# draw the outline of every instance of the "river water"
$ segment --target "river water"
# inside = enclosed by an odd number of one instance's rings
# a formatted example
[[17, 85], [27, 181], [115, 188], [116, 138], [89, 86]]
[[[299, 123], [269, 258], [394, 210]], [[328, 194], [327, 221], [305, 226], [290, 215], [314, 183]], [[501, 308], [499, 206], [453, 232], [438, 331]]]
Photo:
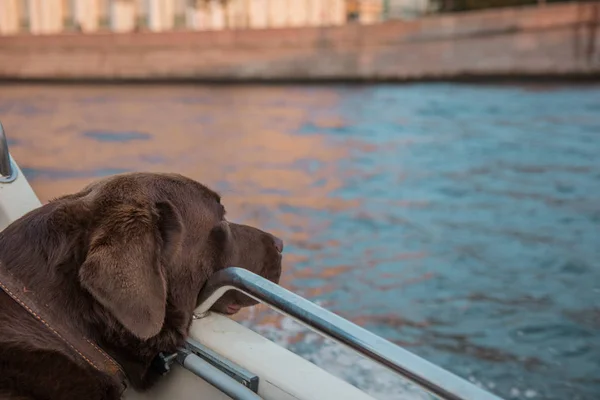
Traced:
[[[331, 310], [508, 399], [599, 399], [600, 387], [600, 87], [416, 84], [401, 86], [238, 86], [222, 87], [146, 86], [0, 86], [0, 118], [9, 135], [12, 152], [42, 200], [78, 190], [92, 179], [109, 174], [140, 170], [181, 172], [221, 191], [231, 220], [257, 225], [278, 234], [286, 243], [283, 285]], [[236, 319], [382, 399], [426, 398], [413, 387], [264, 308], [258, 307], [236, 315]]]

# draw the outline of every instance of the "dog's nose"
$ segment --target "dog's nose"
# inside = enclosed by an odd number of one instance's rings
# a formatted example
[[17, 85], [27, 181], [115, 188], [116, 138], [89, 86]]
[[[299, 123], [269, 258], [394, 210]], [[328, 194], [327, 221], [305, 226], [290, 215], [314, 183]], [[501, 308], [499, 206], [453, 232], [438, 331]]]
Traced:
[[278, 251], [278, 252], [282, 253], [284, 246], [283, 241], [279, 238], [275, 236], [273, 236], [274, 245]]

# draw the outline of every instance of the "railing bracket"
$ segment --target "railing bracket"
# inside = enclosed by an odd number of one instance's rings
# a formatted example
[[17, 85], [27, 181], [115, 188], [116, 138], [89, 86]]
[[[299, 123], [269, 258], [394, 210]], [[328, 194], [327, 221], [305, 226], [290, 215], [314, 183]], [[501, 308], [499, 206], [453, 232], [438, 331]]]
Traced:
[[16, 166], [12, 160], [10, 156], [7, 139], [2, 125], [0, 121], [0, 184], [10, 183], [16, 180], [17, 176], [17, 170]]

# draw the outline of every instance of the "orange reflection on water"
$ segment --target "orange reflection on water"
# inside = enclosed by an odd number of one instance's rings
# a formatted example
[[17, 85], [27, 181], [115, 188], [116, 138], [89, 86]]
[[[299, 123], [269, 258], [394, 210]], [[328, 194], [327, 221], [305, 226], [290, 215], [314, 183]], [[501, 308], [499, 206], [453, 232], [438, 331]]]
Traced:
[[[303, 212], [282, 212], [281, 207], [299, 210], [350, 210], [359, 204], [357, 200], [348, 200], [328, 195], [341, 186], [348, 171], [338, 171], [338, 161], [348, 156], [348, 147], [335, 146], [317, 132], [310, 135], [297, 135], [292, 133], [308, 123], [317, 129], [345, 126], [343, 118], [335, 116], [312, 116], [312, 110], [332, 108], [339, 100], [339, 92], [320, 88], [318, 96], [296, 90], [291, 97], [285, 87], [229, 87], [225, 88], [168, 86], [5, 86], [0, 104], [3, 110], [2, 121], [12, 142], [11, 151], [43, 202], [64, 194], [77, 191], [100, 176], [127, 171], [178, 172], [211, 186], [222, 194], [231, 219], [269, 229], [302, 249], [313, 250], [340, 246], [336, 240], [321, 242], [312, 240], [313, 236], [327, 229], [330, 222], [306, 217]], [[296, 254], [287, 254], [281, 284], [293, 286], [291, 270], [287, 266], [306, 261], [306, 257]], [[349, 270], [349, 266], [326, 268], [318, 278], [330, 278]], [[308, 288], [306, 295], [317, 295], [334, 289], [329, 284], [316, 288]], [[299, 269], [295, 277], [320, 272]], [[316, 163], [319, 168], [308, 168]]]
[[[230, 189], [223, 189], [231, 213], [247, 200], [247, 195], [269, 207], [277, 204], [278, 196], [265, 193], [272, 191], [295, 194], [286, 198], [297, 199], [295, 206], [322, 207], [320, 199], [333, 189], [339, 186], [329, 162], [345, 156], [344, 150], [330, 146], [321, 135], [300, 136], [288, 134], [304, 124], [307, 117], [301, 108], [308, 103], [313, 107], [327, 107], [338, 98], [333, 91], [310, 97], [295, 96], [293, 104], [276, 104], [285, 96], [283, 88], [264, 88], [259, 91], [242, 87], [217, 89], [193, 87], [120, 87], [38, 86], [27, 87], [9, 86], [3, 88], [3, 123], [10, 137], [19, 141], [10, 149], [21, 166], [30, 169], [57, 172], [53, 179], [41, 178], [33, 180], [32, 184], [42, 200], [78, 190], [95, 176], [69, 177], [77, 174], [102, 175], [102, 171], [141, 170], [179, 172], [212, 186], [225, 181]], [[304, 160], [317, 160], [327, 166], [319, 168], [317, 177], [293, 165]], [[132, 132], [148, 138], [119, 141], [119, 137]], [[84, 134], [109, 133], [113, 138], [97, 140]], [[228, 195], [228, 191], [243, 194], [244, 200]], [[312, 187], [315, 178], [324, 180], [322, 186]]]

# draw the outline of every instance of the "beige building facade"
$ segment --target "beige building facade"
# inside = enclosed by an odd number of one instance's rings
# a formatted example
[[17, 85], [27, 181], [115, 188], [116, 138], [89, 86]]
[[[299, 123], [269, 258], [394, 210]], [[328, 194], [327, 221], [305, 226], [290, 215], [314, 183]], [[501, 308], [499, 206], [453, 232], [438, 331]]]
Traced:
[[160, 32], [178, 29], [202, 30], [243, 29], [260, 29], [314, 26], [338, 26], [347, 23], [350, 10], [357, 9], [359, 17], [356, 21], [362, 23], [373, 23], [381, 20], [382, 0], [0, 0], [0, 34], [5, 35], [16, 34], [23, 31], [34, 34], [53, 34], [72, 30], [90, 33], [102, 30], [110, 30], [116, 32], [129, 32], [140, 30]]
[[[168, 31], [174, 29], [175, 13], [175, 2], [172, 0], [146, 0], [147, 14], [147, 22], [149, 30], [154, 31]], [[135, 13], [139, 16], [139, 12]]]
[[135, 0], [112, 0], [110, 3], [109, 13], [110, 27], [112, 31], [120, 33], [133, 31], [136, 27], [136, 5]]
[[83, 32], [93, 32], [99, 30], [100, 12], [100, 4], [98, 0], [72, 0], [71, 6], [73, 22], [75, 27]]
[[213, 0], [193, 0], [188, 3], [186, 11], [187, 26], [193, 29], [202, 30], [237, 29], [260, 29], [311, 26], [324, 26], [341, 25], [346, 22], [346, 0]]
[[19, 33], [20, 28], [20, 19], [19, 0], [0, 0], [0, 34], [6, 35]]
[[28, 0], [27, 5], [29, 25], [29, 31], [33, 34], [53, 34], [62, 32], [64, 28], [63, 20], [64, 16], [64, 7], [63, 0]]

